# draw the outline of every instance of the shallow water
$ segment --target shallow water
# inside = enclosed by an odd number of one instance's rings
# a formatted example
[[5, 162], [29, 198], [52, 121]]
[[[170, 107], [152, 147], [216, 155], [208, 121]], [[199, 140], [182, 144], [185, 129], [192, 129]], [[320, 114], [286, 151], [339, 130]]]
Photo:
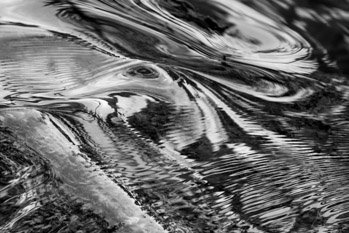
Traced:
[[348, 63], [349, 55], [349, 1], [323, 1], [181, 0], [74, 0], [1, 0], [0, 8], [0, 232], [260, 232], [349, 232], [349, 107]]

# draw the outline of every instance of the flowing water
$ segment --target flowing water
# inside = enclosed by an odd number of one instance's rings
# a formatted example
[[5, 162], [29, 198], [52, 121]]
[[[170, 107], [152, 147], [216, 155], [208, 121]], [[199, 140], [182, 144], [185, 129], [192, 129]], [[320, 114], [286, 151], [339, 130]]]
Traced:
[[329, 232], [349, 232], [349, 5], [349, 1], [245, 0], [0, 0], [0, 232], [211, 232]]

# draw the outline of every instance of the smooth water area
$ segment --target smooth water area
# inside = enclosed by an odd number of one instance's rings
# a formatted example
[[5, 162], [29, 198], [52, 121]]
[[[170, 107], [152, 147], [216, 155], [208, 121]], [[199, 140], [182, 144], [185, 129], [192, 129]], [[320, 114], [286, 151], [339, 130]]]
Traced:
[[276, 233], [349, 232], [349, 1], [242, 0], [0, 0], [0, 232], [133, 232], [213, 232], [242, 233], [271, 232]]

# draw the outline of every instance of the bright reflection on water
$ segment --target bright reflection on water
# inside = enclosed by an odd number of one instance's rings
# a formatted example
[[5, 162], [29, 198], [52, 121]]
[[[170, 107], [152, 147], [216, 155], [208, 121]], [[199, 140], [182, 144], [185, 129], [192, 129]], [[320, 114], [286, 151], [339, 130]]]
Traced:
[[347, 79], [349, 74], [349, 1], [324, 1], [178, 0], [10, 0], [1, 0], [0, 5], [0, 232], [7, 232], [249, 232], [349, 232], [349, 88]]

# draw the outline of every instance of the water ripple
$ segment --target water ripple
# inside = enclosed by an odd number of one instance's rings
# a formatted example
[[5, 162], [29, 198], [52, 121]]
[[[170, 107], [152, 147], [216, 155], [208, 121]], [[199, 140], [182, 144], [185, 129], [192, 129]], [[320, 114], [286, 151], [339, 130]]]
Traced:
[[17, 0], [1, 2], [0, 20], [0, 231], [71, 232], [231, 232], [346, 232], [349, 228], [348, 163], [349, 137], [347, 62], [348, 46], [347, 8], [345, 4], [322, 1], [310, 7], [309, 2], [279, 1], [258, 2], [247, 0], [194, 0], [189, 2], [181, 0], [63, 1]]

